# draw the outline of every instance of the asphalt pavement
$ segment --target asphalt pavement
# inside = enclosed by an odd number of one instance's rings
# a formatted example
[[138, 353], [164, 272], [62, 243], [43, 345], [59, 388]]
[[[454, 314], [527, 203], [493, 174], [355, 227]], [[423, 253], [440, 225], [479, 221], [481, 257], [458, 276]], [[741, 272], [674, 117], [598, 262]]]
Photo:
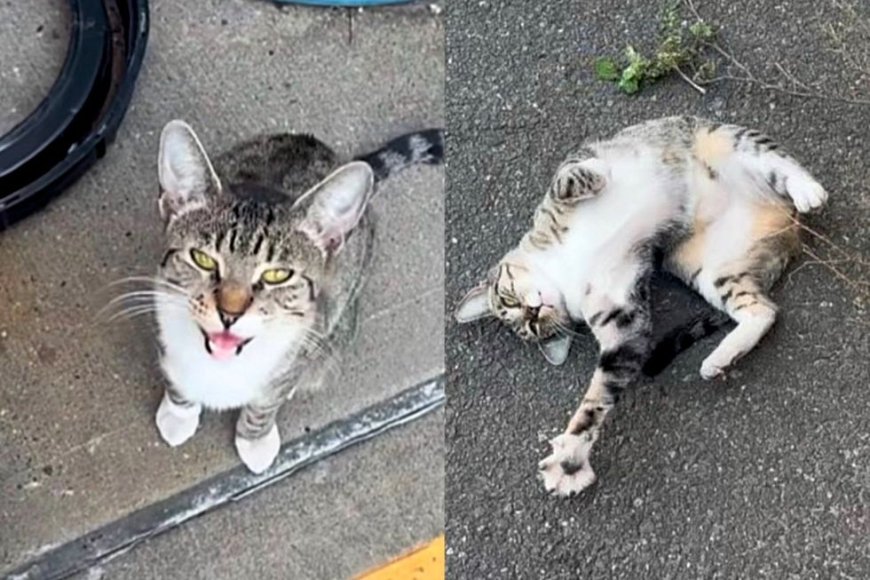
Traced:
[[[758, 80], [781, 84], [786, 91], [820, 94], [822, 98], [797, 96], [738, 81], [717, 82], [703, 95], [679, 79], [666, 80], [630, 98], [593, 76], [595, 57], [620, 53], [628, 43], [649, 51], [656, 34], [660, 3], [635, 0], [620, 2], [561, 0], [453, 2], [447, 12], [448, 195], [446, 204], [447, 467], [448, 577], [452, 579], [601, 578], [868, 578], [870, 574], [870, 351], [866, 295], [845, 283], [829, 268], [804, 255], [772, 294], [782, 310], [773, 332], [722, 381], [703, 382], [698, 368], [721, 334], [696, 345], [656, 379], [643, 381], [629, 390], [607, 424], [592, 456], [599, 482], [580, 496], [566, 501], [548, 497], [536, 477], [536, 463], [550, 452], [547, 440], [563, 428], [582, 395], [595, 361], [595, 345], [590, 335], [575, 342], [568, 365], [551, 368], [536, 351], [493, 322], [456, 326], [449, 310], [527, 228], [533, 210], [560, 160], [585, 138], [606, 136], [640, 120], [672, 114], [694, 114], [763, 130], [782, 142], [831, 192], [830, 206], [807, 223], [849, 253], [842, 254], [811, 234], [806, 247], [855, 280], [863, 274], [855, 256], [870, 256], [870, 146], [866, 137], [870, 106], [842, 101], [870, 98], [870, 6], [857, 0], [837, 2], [737, 0], [695, 1], [701, 15], [721, 27], [720, 41]], [[657, 328], [667, 328], [703, 306], [692, 295], [664, 284], [654, 293]], [[720, 74], [745, 76], [738, 67], [721, 65]]]

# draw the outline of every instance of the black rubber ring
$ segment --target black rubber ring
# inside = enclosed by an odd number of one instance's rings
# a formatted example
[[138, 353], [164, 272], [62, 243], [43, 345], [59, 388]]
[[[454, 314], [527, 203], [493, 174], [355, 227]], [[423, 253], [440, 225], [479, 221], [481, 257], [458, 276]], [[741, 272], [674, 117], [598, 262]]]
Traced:
[[40, 208], [70, 185], [104, 155], [107, 145], [112, 141], [129, 105], [147, 44], [148, 28], [148, 0], [69, 0], [72, 19], [69, 46], [63, 68], [47, 97], [28, 117], [0, 139], [0, 230]]

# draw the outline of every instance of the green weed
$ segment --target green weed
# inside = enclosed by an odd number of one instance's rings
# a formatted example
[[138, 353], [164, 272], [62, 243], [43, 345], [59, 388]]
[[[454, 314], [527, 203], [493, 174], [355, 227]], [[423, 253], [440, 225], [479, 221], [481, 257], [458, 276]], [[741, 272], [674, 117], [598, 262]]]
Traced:
[[657, 46], [652, 56], [646, 56], [629, 44], [620, 58], [602, 57], [595, 61], [596, 76], [602, 80], [616, 83], [620, 90], [628, 94], [638, 93], [643, 87], [670, 74], [676, 74], [703, 94], [704, 90], [700, 85], [715, 77], [716, 64], [707, 54], [711, 44], [715, 41], [717, 31], [711, 24], [699, 19], [690, 25], [681, 17], [679, 2], [671, 2], [663, 9]]

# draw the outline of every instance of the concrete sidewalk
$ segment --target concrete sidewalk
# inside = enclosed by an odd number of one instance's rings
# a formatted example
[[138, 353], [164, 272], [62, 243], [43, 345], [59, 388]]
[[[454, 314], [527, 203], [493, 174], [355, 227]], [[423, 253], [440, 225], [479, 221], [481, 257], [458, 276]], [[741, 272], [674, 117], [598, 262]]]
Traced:
[[[493, 322], [461, 326], [448, 319], [447, 502], [448, 576], [452, 579], [534, 578], [561, 579], [870, 578], [870, 344], [867, 303], [826, 267], [806, 259], [773, 292], [782, 312], [774, 331], [722, 381], [703, 382], [699, 365], [722, 335], [695, 346], [655, 381], [630, 389], [609, 419], [591, 458], [600, 481], [577, 499], [549, 499], [536, 477], [536, 463], [550, 452], [547, 440], [562, 430], [578, 404], [595, 363], [596, 348], [590, 335], [575, 341], [568, 364], [555, 369], [539, 353]], [[656, 37], [661, 3], [636, 0], [621, 2], [551, 0], [547, 2], [456, 2], [446, 11], [450, 63], [446, 91], [451, 143], [447, 213], [447, 300], [451, 309], [528, 227], [534, 209], [562, 158], [587, 137], [604, 137], [639, 120], [673, 114], [697, 114], [724, 122], [736, 122], [770, 133], [807, 166], [831, 192], [830, 206], [808, 223], [856, 255], [870, 256], [870, 141], [870, 107], [828, 99], [807, 99], [727, 81], [712, 86], [704, 97], [679, 79], [666, 81], [630, 98], [593, 76], [595, 57], [619, 54], [628, 43], [650, 51]], [[781, 79], [777, 64], [822, 93], [870, 100], [870, 5], [858, 0], [824, 4], [809, 0], [695, 0], [704, 17], [722, 26], [722, 42], [760, 79]], [[698, 304], [683, 292], [667, 289], [655, 295], [656, 319], [662, 331]], [[822, 241], [807, 236], [809, 250], [837, 260]], [[845, 56], [827, 31], [830, 24], [847, 45]], [[836, 262], [854, 277], [861, 274], [855, 263]]]
[[411, 547], [436, 537], [443, 528], [443, 410], [326, 460], [246, 500], [208, 514], [145, 542], [133, 550], [74, 577], [80, 580], [162, 580], [170, 578], [206, 578], [214, 580], [253, 578], [260, 580], [331, 580], [351, 578], [404, 552]]
[[[157, 137], [165, 121], [182, 117], [194, 126], [209, 151], [216, 153], [238, 140], [265, 131], [311, 132], [347, 155], [367, 150], [404, 131], [443, 125], [443, 32], [440, 20], [424, 5], [365, 12], [295, 8], [279, 10], [266, 1], [211, 1], [188, 3], [152, 1], [150, 43], [132, 107], [105, 159], [50, 207], [0, 235], [0, 301], [6, 305], [0, 315], [0, 497], [0, 575], [54, 547], [236, 465], [231, 414], [206, 416], [200, 432], [186, 446], [172, 451], [161, 442], [152, 421], [162, 386], [156, 363], [152, 329], [147, 321], [106, 326], [96, 323], [95, 314], [112, 294], [106, 285], [124, 276], [153, 273], [160, 251], [160, 225], [155, 206]], [[285, 408], [279, 420], [285, 441], [308, 433], [443, 372], [443, 297], [442, 168], [416, 168], [386, 183], [374, 207], [379, 217], [378, 250], [362, 306], [360, 335], [355, 349], [342, 360], [343, 374], [321, 392], [301, 397]], [[49, 25], [35, 3], [10, 3], [0, 8], [0, 20]], [[10, 48], [31, 29], [24, 25], [0, 40], [0, 54], [19, 54]], [[22, 54], [21, 69], [38, 69], [43, 55]], [[34, 104], [22, 85], [22, 107]], [[17, 98], [7, 84], [2, 96]]]

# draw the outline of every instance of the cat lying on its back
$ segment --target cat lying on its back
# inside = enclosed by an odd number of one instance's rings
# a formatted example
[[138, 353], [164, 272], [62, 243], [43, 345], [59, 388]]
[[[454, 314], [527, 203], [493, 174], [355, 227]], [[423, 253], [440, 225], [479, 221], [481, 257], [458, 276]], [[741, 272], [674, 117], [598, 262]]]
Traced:
[[655, 252], [663, 252], [665, 267], [738, 323], [703, 362], [700, 374], [707, 380], [720, 374], [756, 345], [775, 321], [776, 308], [767, 293], [799, 246], [798, 225], [792, 214], [820, 208], [828, 197], [823, 187], [773, 141], [757, 131], [686, 117], [671, 117], [647, 122], [624, 130], [609, 140], [590, 143], [560, 166], [545, 197], [536, 210], [532, 229], [492, 269], [486, 281], [468, 293], [455, 312], [460, 323], [495, 315], [524, 339], [537, 342], [547, 359], [557, 365], [566, 359], [571, 342], [570, 323], [585, 321], [600, 344], [600, 357], [587, 391], [565, 432], [551, 441], [553, 452], [539, 464], [545, 488], [560, 496], [580, 492], [596, 479], [588, 457], [601, 425], [622, 390], [637, 377], [653, 349], [648, 286]]
[[160, 183], [159, 210], [165, 221], [166, 249], [154, 287], [161, 352], [161, 366], [169, 382], [155, 419], [162, 438], [171, 446], [181, 445], [195, 433], [203, 407], [218, 409], [241, 408], [234, 441], [240, 457], [250, 470], [259, 473], [270, 467], [280, 448], [280, 438], [275, 420], [279, 408], [298, 387], [317, 385], [325, 369], [324, 350], [334, 348], [339, 330], [352, 325], [357, 297], [369, 263], [374, 229], [366, 213], [377, 183], [410, 164], [441, 162], [443, 154], [443, 133], [436, 129], [398, 137], [378, 151], [343, 164], [332, 150], [310, 135], [272, 134], [243, 143], [218, 158], [213, 166], [194, 132], [184, 122], [172, 121], [162, 131], [158, 166]]

